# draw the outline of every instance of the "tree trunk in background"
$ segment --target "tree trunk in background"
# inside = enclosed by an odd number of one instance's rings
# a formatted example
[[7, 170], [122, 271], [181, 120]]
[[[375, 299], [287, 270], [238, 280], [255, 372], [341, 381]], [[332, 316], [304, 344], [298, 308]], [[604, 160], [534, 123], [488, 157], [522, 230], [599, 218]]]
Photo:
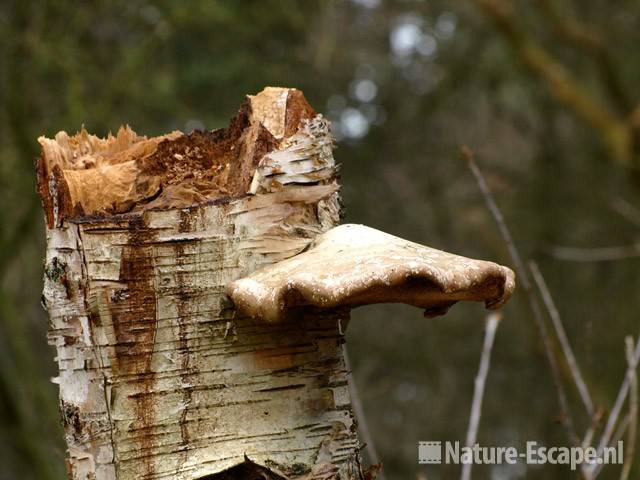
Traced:
[[[153, 142], [123, 129], [116, 138], [100, 140], [83, 132], [72, 138], [60, 133], [55, 140], [41, 139], [43, 154], [38, 164], [39, 186], [48, 223], [44, 302], [51, 318], [49, 340], [57, 348], [61, 410], [68, 448], [68, 472], [73, 480], [241, 478], [361, 478], [357, 441], [342, 350], [346, 311], [303, 311], [304, 320], [273, 325], [237, 315], [224, 290], [228, 284], [262, 266], [293, 256], [305, 248], [315, 236], [339, 223], [339, 202], [328, 122], [318, 115], [302, 119], [293, 99], [295, 90], [273, 89], [262, 103], [260, 95], [251, 98], [241, 133], [228, 142], [236, 160], [251, 158], [250, 194], [215, 199], [210, 196], [190, 207], [184, 204], [189, 197], [162, 180], [162, 188], [146, 180], [124, 194], [116, 193], [104, 208], [96, 206], [108, 193], [101, 193], [116, 168], [137, 175], [141, 160], [178, 140], [188, 147], [172, 157], [182, 160], [184, 152], [194, 151], [198, 134], [176, 135]], [[257, 154], [258, 140], [266, 128], [274, 148]], [[214, 141], [223, 143], [235, 125], [213, 135]], [[235, 181], [242, 172], [228, 175], [227, 185]]]

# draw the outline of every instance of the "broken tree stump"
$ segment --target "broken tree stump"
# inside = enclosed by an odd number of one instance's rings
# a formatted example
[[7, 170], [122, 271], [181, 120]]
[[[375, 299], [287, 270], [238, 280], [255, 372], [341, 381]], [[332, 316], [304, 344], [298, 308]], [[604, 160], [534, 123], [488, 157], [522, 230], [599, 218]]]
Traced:
[[505, 267], [439, 252], [360, 226], [339, 226], [340, 203], [329, 123], [311, 108], [299, 90], [270, 87], [248, 98], [227, 128], [210, 132], [172, 133], [154, 139], [138, 135], [126, 126], [103, 140], [84, 131], [72, 136], [60, 131], [54, 139], [39, 138], [43, 151], [37, 162], [38, 187], [48, 228], [43, 300], [50, 317], [49, 341], [57, 350], [60, 408], [66, 434], [68, 474], [74, 480], [277, 478], [363, 479], [356, 428], [350, 402], [342, 346], [350, 308], [365, 303], [401, 301], [425, 308], [427, 314], [440, 314], [459, 299], [485, 301], [492, 309], [507, 300], [513, 288], [513, 273]]

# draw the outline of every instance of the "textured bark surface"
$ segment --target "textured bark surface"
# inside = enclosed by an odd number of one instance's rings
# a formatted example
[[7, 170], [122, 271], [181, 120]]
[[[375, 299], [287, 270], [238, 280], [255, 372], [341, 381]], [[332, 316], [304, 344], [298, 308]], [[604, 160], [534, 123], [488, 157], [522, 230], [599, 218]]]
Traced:
[[[55, 140], [41, 139], [44, 153], [39, 165], [40, 189], [48, 221], [44, 299], [51, 318], [50, 341], [57, 349], [61, 406], [68, 447], [68, 468], [72, 479], [196, 478], [240, 472], [246, 457], [285, 478], [358, 478], [357, 442], [342, 354], [344, 310], [304, 311], [304, 321], [274, 326], [237, 314], [225, 294], [227, 284], [263, 266], [298, 254], [315, 236], [339, 223], [339, 205], [329, 125], [320, 115], [309, 118], [310, 109], [298, 91], [277, 89], [258, 96], [265, 123], [255, 119], [251, 98], [238, 116], [249, 118], [239, 135], [234, 124], [222, 133], [174, 134], [162, 139], [142, 139], [126, 128], [114, 138], [100, 141], [84, 132], [73, 138], [59, 133]], [[255, 193], [238, 198], [208, 199], [195, 207], [159, 209], [157, 202], [173, 185], [165, 174], [173, 168], [169, 160], [156, 176], [162, 192], [149, 201], [148, 189], [126, 188], [127, 177], [110, 177], [101, 166], [117, 156], [137, 169], [135, 184], [144, 164], [160, 152], [186, 151], [185, 145], [201, 145], [201, 137], [214, 138], [229, 151], [242, 150], [228, 167], [239, 186], [230, 195], [253, 189]], [[62, 161], [80, 160], [95, 167], [71, 168]], [[95, 181], [73, 185], [79, 174], [96, 177]], [[126, 214], [113, 214], [134, 197], [135, 203]], [[254, 182], [247, 169], [257, 170], [256, 155], [263, 159]], [[179, 194], [166, 200], [192, 202]], [[265, 136], [269, 147], [255, 150]], [[104, 192], [127, 192], [105, 199]]]
[[494, 308], [507, 300], [513, 288], [513, 273], [506, 268], [429, 249], [362, 226], [347, 225], [338, 228], [340, 204], [328, 121], [314, 112], [298, 90], [270, 88], [247, 100], [227, 129], [145, 138], [123, 127], [114, 138], [100, 139], [83, 131], [72, 137], [61, 131], [54, 139], [41, 138], [42, 155], [37, 164], [38, 184], [47, 224], [44, 302], [51, 318], [49, 340], [57, 348], [61, 409], [68, 448], [68, 470], [71, 479], [267, 479], [346, 480], [374, 478], [376, 470], [362, 471], [343, 355], [344, 331], [350, 307], [368, 303], [401, 301], [426, 308], [428, 314], [441, 313], [458, 300], [482, 300]]

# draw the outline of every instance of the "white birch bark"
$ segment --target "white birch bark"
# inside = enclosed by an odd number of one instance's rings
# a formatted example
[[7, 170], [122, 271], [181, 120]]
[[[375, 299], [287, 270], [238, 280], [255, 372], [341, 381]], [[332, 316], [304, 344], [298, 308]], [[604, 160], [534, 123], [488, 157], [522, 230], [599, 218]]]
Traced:
[[[253, 185], [254, 195], [221, 203], [78, 220], [59, 219], [48, 229], [44, 300], [51, 319], [50, 341], [57, 349], [61, 406], [68, 447], [68, 468], [72, 479], [197, 479], [242, 463], [245, 457], [290, 477], [337, 475], [356, 479], [358, 446], [348, 393], [342, 350], [344, 311], [308, 312], [303, 321], [274, 326], [236, 314], [225, 292], [227, 284], [263, 265], [295, 255], [315, 236], [338, 223], [338, 196], [328, 123], [319, 115], [307, 123], [272, 155], [281, 165], [276, 188], [272, 171], [264, 172], [274, 162], [266, 159]], [[286, 163], [295, 165], [290, 182]]]
[[401, 301], [425, 308], [428, 315], [441, 313], [458, 300], [483, 300], [491, 309], [503, 304], [513, 289], [513, 273], [504, 267], [439, 252], [363, 227], [345, 226], [320, 236], [339, 223], [339, 196], [328, 121], [314, 112], [297, 90], [268, 88], [248, 101], [226, 130], [185, 135], [178, 132], [148, 140], [123, 127], [115, 138], [99, 139], [83, 131], [72, 138], [62, 131], [54, 140], [40, 138], [44, 150], [38, 164], [38, 183], [47, 222], [47, 247], [43, 298], [50, 317], [49, 341], [56, 347], [61, 411], [68, 449], [68, 470], [71, 480], [286, 478], [341, 480], [373, 478], [362, 471], [342, 346], [350, 307], [366, 303]]

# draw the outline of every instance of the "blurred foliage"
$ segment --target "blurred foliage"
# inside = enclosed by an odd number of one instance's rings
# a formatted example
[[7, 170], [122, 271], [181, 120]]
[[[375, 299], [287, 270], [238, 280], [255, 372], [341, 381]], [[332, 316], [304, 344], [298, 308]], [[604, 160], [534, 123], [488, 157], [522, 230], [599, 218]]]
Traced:
[[[610, 407], [624, 371], [623, 339], [626, 334], [637, 335], [640, 282], [638, 257], [612, 262], [565, 262], [553, 257], [553, 245], [589, 248], [638, 244], [640, 192], [632, 167], [636, 153], [622, 163], [598, 124], [608, 118], [588, 118], [565, 96], [596, 104], [635, 135], [638, 95], [632, 88], [640, 77], [638, 2], [593, 0], [548, 2], [376, 0], [114, 1], [6, 0], [0, 4], [0, 222], [0, 443], [0, 479], [64, 479], [64, 445], [58, 419], [53, 352], [46, 344], [46, 318], [39, 303], [45, 232], [34, 188], [32, 160], [38, 153], [36, 137], [85, 128], [103, 135], [128, 122], [139, 133], [155, 135], [174, 129], [217, 128], [225, 125], [245, 96], [269, 84], [300, 87], [315, 107], [332, 119], [339, 145], [336, 156], [343, 164], [343, 192], [350, 222], [360, 222], [449, 251], [510, 263], [505, 248], [457, 151], [462, 143], [472, 146], [523, 251], [538, 259], [559, 305], [577, 355], [598, 404]], [[356, 378], [389, 478], [416, 478], [416, 443], [423, 439], [463, 439], [481, 342], [483, 313], [478, 306], [460, 306], [444, 319], [421, 321], [415, 310], [394, 305], [355, 310], [349, 336]], [[559, 446], [567, 443], [554, 418], [558, 411], [552, 384], [524, 301], [517, 294], [498, 333], [479, 440], [487, 445], [523, 444], [528, 438]], [[545, 54], [571, 83], [564, 98], [523, 46]], [[544, 474], [520, 465], [517, 469], [474, 469], [475, 478], [515, 478]], [[587, 48], [563, 34], [562, 26], [581, 27], [602, 46]], [[455, 478], [456, 468], [428, 471], [430, 478]], [[544, 468], [545, 478], [566, 478], [566, 469]], [[616, 478], [616, 467], [609, 467], [601, 478]], [[586, 418], [577, 414], [578, 425], [586, 429]]]

